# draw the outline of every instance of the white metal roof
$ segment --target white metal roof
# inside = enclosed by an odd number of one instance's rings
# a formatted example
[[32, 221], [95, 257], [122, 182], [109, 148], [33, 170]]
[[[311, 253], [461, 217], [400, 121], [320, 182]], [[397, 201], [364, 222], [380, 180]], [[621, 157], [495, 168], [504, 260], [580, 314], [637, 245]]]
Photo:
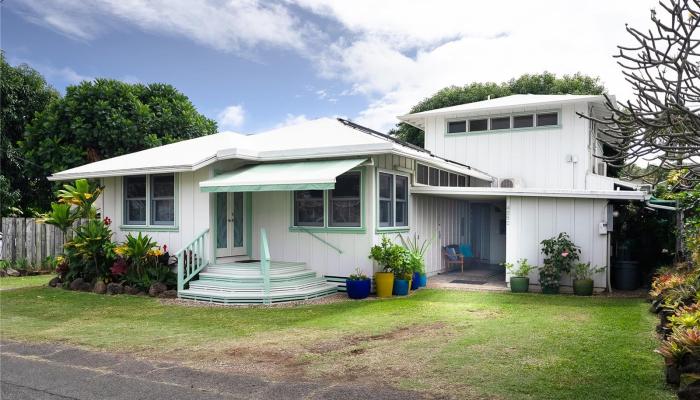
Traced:
[[447, 187], [425, 186], [416, 186], [411, 189], [412, 194], [422, 194], [461, 199], [488, 198], [523, 197], [543, 197], [566, 198], [590, 198], [607, 199], [630, 200], [645, 200], [648, 195], [644, 192], [640, 191], [624, 190], [578, 190], [556, 189], [528, 188], [507, 188], [485, 187]]
[[492, 99], [469, 103], [448, 107], [398, 116], [398, 119], [402, 121], [423, 129], [423, 126], [425, 117], [454, 114], [471, 114], [481, 112], [493, 112], [516, 108], [541, 107], [552, 106], [570, 103], [585, 102], [590, 102], [603, 103], [606, 99], [601, 95], [550, 95], [528, 94], [516, 94]]
[[398, 143], [377, 133], [373, 134], [370, 130], [362, 131], [333, 118], [322, 118], [251, 135], [243, 135], [231, 132], [225, 132], [150, 149], [88, 164], [56, 173], [49, 177], [50, 180], [61, 180], [156, 173], [193, 171], [219, 160], [232, 159], [240, 159], [257, 162], [328, 158], [343, 158], [384, 154], [392, 154], [406, 156], [436, 167], [490, 181], [494, 180], [491, 175], [464, 165], [437, 157], [428, 152]]

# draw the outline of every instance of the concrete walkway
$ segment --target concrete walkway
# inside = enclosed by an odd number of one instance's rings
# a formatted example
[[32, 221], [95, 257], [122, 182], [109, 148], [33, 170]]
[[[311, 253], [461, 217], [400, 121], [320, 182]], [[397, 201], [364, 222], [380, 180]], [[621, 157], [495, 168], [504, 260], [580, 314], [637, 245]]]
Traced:
[[277, 400], [292, 399], [422, 399], [434, 398], [419, 393], [394, 389], [385, 386], [379, 387], [360, 384], [337, 384], [333, 382], [271, 381], [253, 376], [229, 374], [191, 369], [174, 364], [140, 360], [130, 356], [89, 351], [67, 346], [51, 344], [33, 344], [4, 341], [0, 343], [0, 398], [5, 400], [44, 399], [56, 400], [61, 399], [114, 399], [118, 400], [155, 399], [273, 399]]
[[505, 268], [499, 265], [482, 263], [473, 265], [465, 266], [464, 272], [458, 270], [442, 273], [435, 276], [431, 276], [428, 280], [428, 287], [439, 289], [454, 289], [484, 291], [508, 291], [505, 280]]

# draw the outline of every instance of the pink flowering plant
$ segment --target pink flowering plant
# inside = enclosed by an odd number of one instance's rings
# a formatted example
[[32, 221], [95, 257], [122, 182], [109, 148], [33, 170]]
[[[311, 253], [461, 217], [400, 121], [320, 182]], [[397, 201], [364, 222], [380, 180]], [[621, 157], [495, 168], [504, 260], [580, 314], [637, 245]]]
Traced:
[[567, 233], [563, 232], [558, 235], [558, 236], [541, 241], [542, 251], [545, 257], [543, 263], [552, 265], [559, 273], [569, 273], [572, 269], [572, 268], [579, 260], [581, 252], [579, 247], [575, 245]]

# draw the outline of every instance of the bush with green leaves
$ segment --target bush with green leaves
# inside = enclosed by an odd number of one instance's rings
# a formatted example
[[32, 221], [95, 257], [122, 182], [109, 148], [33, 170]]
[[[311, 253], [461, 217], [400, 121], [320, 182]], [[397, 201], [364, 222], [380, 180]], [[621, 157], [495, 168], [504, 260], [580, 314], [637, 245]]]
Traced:
[[403, 247], [392, 242], [386, 235], [382, 235], [380, 244], [373, 246], [370, 250], [369, 258], [377, 262], [382, 268], [382, 272], [393, 272], [402, 276], [407, 272], [407, 257], [408, 251]]
[[408, 261], [413, 272], [423, 275], [425, 274], [425, 255], [430, 245], [431, 240], [420, 240], [417, 234], [415, 234], [411, 237], [407, 238], [400, 234], [398, 235], [403, 245], [408, 251]]
[[558, 287], [561, 277], [561, 271], [552, 264], [545, 263], [542, 267], [539, 268], [539, 282], [541, 287], [546, 288], [553, 288]]
[[570, 272], [573, 265], [579, 260], [581, 251], [579, 247], [574, 244], [567, 233], [563, 232], [558, 234], [558, 236], [543, 240], [541, 243], [542, 247], [542, 252], [545, 256], [544, 260], [544, 264], [552, 265], [560, 274]]
[[139, 233], [135, 236], [132, 234], [128, 234], [124, 243], [116, 248], [115, 252], [121, 257], [114, 262], [111, 269], [114, 279], [146, 291], [153, 283], [163, 283], [169, 287], [175, 286], [177, 282], [177, 276], [164, 261], [161, 257], [163, 252], [155, 241], [150, 236]]
[[68, 279], [82, 278], [87, 281], [101, 280], [108, 281], [111, 275], [109, 270], [116, 256], [114, 251], [115, 245], [112, 241], [112, 231], [102, 220], [96, 219], [91, 219], [85, 224], [78, 227], [75, 231], [74, 239], [66, 243], [64, 247], [69, 269], [67, 276]]
[[592, 279], [593, 276], [604, 271], [606, 267], [599, 267], [597, 266], [591, 267], [590, 262], [586, 263], [576, 263], [573, 269], [573, 274], [574, 280], [583, 280]]

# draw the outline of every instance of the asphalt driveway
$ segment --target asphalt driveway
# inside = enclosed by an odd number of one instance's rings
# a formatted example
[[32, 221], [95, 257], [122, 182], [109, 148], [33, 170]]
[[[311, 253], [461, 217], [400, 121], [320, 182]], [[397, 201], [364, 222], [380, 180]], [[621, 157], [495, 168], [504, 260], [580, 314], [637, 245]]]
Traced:
[[257, 377], [191, 369], [177, 365], [138, 359], [128, 356], [89, 351], [67, 346], [51, 344], [31, 344], [20, 342], [2, 341], [0, 345], [0, 396], [3, 400], [36, 399], [145, 399], [276, 399], [384, 399], [427, 398], [418, 393], [398, 390], [389, 388], [358, 385], [336, 385], [331, 382], [284, 382], [264, 380]]

